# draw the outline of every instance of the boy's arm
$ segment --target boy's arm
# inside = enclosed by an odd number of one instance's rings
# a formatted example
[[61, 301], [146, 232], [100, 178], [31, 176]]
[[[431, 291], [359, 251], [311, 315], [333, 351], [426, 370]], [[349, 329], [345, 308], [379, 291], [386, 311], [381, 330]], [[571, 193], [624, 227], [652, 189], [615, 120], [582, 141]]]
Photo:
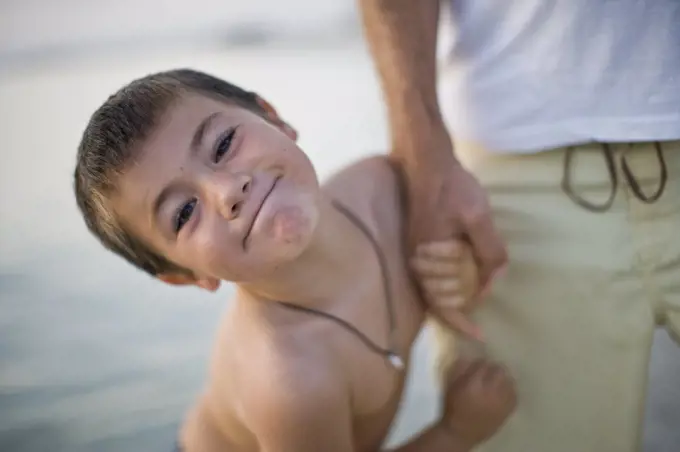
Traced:
[[[272, 401], [267, 414], [256, 429], [262, 452], [355, 452], [350, 409], [348, 397], [340, 394], [336, 388], [335, 394], [325, 391], [321, 393], [311, 393], [305, 390], [308, 396], [304, 400], [294, 401], [291, 393]], [[389, 452], [469, 452], [471, 448], [458, 439], [455, 434], [441, 423], [436, 423], [420, 433], [407, 444], [390, 450]]]
[[[248, 380], [254, 384], [242, 390], [246, 396], [241, 402], [243, 419], [248, 429], [257, 438], [259, 449], [264, 452], [354, 452], [353, 417], [348, 389], [339, 372], [324, 371], [318, 367], [292, 366], [282, 371], [276, 371], [263, 378]], [[444, 387], [443, 402], [443, 414], [440, 420], [423, 431], [406, 444], [390, 450], [392, 452], [467, 452], [494, 434], [513, 410], [516, 402], [512, 379], [501, 366], [482, 360], [457, 362], [448, 374]], [[215, 452], [224, 450], [225, 444], [210, 406], [216, 400], [214, 395], [204, 399], [190, 419], [189, 428], [185, 428], [182, 437], [186, 452]]]
[[206, 452], [221, 452], [225, 451], [226, 442], [216, 423], [216, 419], [211, 408], [211, 399], [206, 395], [201, 398], [196, 405], [190, 412], [186, 418], [180, 432], [178, 443], [178, 450], [181, 452], [191, 452], [195, 451]]
[[466, 452], [471, 451], [474, 445], [465, 444], [454, 432], [447, 428], [441, 423], [435, 423], [423, 431], [409, 442], [388, 452], [424, 452], [428, 451], [437, 452], [441, 451], [452, 452]]
[[[353, 452], [351, 420], [349, 398], [346, 386], [336, 377], [327, 372], [305, 366], [300, 369], [291, 369], [281, 372], [277, 372], [272, 383], [263, 386], [247, 400], [246, 415], [246, 422], [249, 428], [257, 438], [262, 452], [315, 452], [319, 451], [338, 452]], [[302, 372], [305, 367], [308, 371]]]
[[[337, 376], [315, 371], [303, 372], [294, 370], [285, 374], [273, 385], [263, 388], [249, 413], [249, 426], [259, 441], [260, 450], [264, 452], [355, 452], [350, 397], [346, 384]], [[390, 452], [468, 452], [470, 448], [457, 439], [452, 430], [447, 428], [443, 423], [438, 423], [427, 429], [406, 445], [391, 450]]]

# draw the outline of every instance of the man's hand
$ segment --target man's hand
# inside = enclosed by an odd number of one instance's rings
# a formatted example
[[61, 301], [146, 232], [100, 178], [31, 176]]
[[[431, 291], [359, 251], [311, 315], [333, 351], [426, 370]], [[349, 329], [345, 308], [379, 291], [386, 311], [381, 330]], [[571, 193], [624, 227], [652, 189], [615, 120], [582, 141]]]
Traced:
[[460, 240], [450, 239], [442, 241], [421, 244], [416, 247], [415, 256], [410, 260], [411, 268], [420, 283], [427, 306], [428, 312], [441, 320], [447, 325], [464, 334], [478, 340], [483, 340], [481, 329], [468, 319], [466, 314], [473, 310], [478, 303], [479, 281], [479, 275], [476, 262], [469, 244]]
[[513, 379], [503, 367], [483, 359], [469, 360], [459, 359], [451, 368], [446, 378], [444, 413], [441, 421], [443, 426], [450, 429], [453, 434], [467, 446], [471, 448], [487, 440], [497, 432], [516, 407], [517, 399]]
[[427, 154], [422, 152], [422, 162], [404, 161], [404, 171], [407, 187], [409, 214], [409, 236], [412, 247], [424, 243], [455, 238], [467, 240], [471, 244], [474, 256], [478, 264], [481, 296], [487, 293], [494, 279], [506, 266], [508, 257], [505, 244], [495, 229], [486, 192], [474, 176], [470, 173], [454, 158], [450, 138], [441, 136], [446, 131], [439, 131], [440, 139], [433, 141], [423, 142], [424, 145], [432, 145], [449, 148], [450, 156], [438, 152], [436, 158], [428, 159]]
[[436, 61], [437, 37], [441, 0], [358, 0], [368, 47], [374, 60], [386, 103], [392, 147], [391, 156], [402, 165], [406, 179], [410, 210], [410, 233], [412, 250], [417, 244], [463, 236], [469, 240], [480, 266], [480, 278], [484, 289], [488, 289], [493, 276], [506, 264], [507, 256], [504, 244], [494, 229], [486, 194], [475, 178], [455, 160], [451, 139], [443, 121], [437, 98]]

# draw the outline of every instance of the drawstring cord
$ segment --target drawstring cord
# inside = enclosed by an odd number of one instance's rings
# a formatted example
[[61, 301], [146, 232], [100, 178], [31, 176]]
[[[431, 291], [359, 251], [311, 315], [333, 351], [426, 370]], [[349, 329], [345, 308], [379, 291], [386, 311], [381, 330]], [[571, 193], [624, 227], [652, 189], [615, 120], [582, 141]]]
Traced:
[[[590, 211], [597, 212], [605, 212], [612, 206], [615, 199], [619, 183], [618, 174], [616, 170], [615, 155], [610, 145], [606, 143], [602, 143], [601, 145], [611, 184], [611, 188], [609, 197], [603, 204], [595, 204], [588, 201], [574, 192], [571, 179], [573, 156], [577, 149], [572, 146], [568, 147], [565, 152], [563, 170], [562, 189], [573, 202]], [[661, 196], [665, 189], [668, 177], [668, 172], [661, 145], [657, 140], [654, 145], [660, 166], [660, 179], [659, 186], [656, 192], [650, 196], [644, 194], [638, 181], [631, 170], [624, 153], [621, 157], [621, 162], [622, 172], [635, 197], [642, 202], [649, 204], [656, 202]]]

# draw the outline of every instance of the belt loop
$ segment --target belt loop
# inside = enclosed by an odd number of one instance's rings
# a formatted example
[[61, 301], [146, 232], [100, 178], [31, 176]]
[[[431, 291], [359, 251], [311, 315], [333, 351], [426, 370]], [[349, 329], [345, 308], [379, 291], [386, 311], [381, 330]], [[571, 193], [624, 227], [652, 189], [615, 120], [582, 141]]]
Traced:
[[565, 151], [563, 170], [562, 189], [573, 202], [588, 210], [595, 212], [605, 212], [613, 205], [618, 187], [618, 178], [613, 151], [607, 143], [601, 143], [602, 150], [610, 177], [611, 187], [610, 195], [606, 202], [600, 205], [594, 204], [584, 199], [573, 191], [571, 176], [571, 170], [573, 154], [577, 149], [570, 145]]
[[645, 203], [650, 204], [656, 202], [664, 192], [668, 177], [668, 172], [661, 144], [655, 140], [654, 145], [659, 162], [660, 168], [660, 179], [659, 186], [656, 192], [650, 196], [645, 195], [642, 190], [639, 183], [633, 174], [628, 164], [625, 153], [621, 155], [621, 161], [622, 171], [633, 193], [637, 199]]

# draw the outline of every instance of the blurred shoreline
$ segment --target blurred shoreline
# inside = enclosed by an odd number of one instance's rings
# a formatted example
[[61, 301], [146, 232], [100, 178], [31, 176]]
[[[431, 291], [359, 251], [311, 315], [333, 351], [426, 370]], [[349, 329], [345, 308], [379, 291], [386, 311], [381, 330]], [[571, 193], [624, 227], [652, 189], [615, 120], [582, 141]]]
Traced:
[[14, 75], [18, 71], [41, 69], [63, 66], [82, 61], [90, 61], [106, 54], [106, 58], [128, 58], [151, 53], [158, 51], [162, 52], [177, 51], [181, 53], [194, 49], [204, 51], [209, 49], [229, 51], [233, 50], [266, 48], [276, 50], [326, 49], [330, 51], [353, 44], [362, 43], [362, 38], [359, 31], [349, 27], [342, 29], [342, 33], [324, 34], [310, 33], [280, 34], [274, 30], [252, 26], [244, 26], [243, 28], [226, 33], [218, 31], [213, 32], [189, 33], [185, 36], [172, 33], [146, 37], [141, 40], [134, 38], [127, 38], [79, 44], [66, 44], [62, 46], [48, 46], [13, 52], [0, 53], [0, 77]]
[[273, 47], [282, 48], [330, 48], [361, 40], [360, 25], [353, 2], [337, 2], [306, 0], [289, 0], [285, 2], [272, 2], [265, 0], [250, 0], [247, 4], [230, 0], [195, 0], [188, 2], [177, 0], [120, 0], [116, 2], [66, 0], [50, 3], [45, 0], [6, 0], [0, 4], [0, 76], [19, 69], [48, 67], [99, 56], [103, 54], [128, 56], [175, 48], [179, 50], [215, 48], [227, 50], [245, 48]]

